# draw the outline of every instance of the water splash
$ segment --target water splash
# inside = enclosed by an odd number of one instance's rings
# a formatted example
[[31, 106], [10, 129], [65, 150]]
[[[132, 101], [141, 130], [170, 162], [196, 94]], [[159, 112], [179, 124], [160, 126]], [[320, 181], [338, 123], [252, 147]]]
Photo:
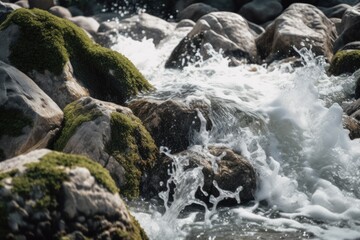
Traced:
[[[192, 238], [208, 236], [229, 236], [234, 233], [240, 236], [273, 236], [270, 231], [284, 233], [280, 236], [308, 237], [315, 236], [322, 239], [353, 239], [360, 238], [360, 161], [360, 140], [351, 141], [342, 126], [342, 110], [340, 105], [351, 97], [354, 87], [354, 77], [341, 77], [327, 76], [325, 69], [329, 66], [320, 58], [316, 57], [307, 49], [298, 50], [299, 55], [303, 58], [303, 67], [293, 68], [289, 63], [277, 63], [270, 66], [244, 65], [231, 68], [227, 67], [228, 60], [223, 58], [220, 53], [212, 53], [214, 57], [187, 67], [183, 71], [164, 69], [163, 66], [172, 49], [180, 40], [185, 32], [172, 35], [156, 48], [147, 41], [137, 42], [127, 39], [121, 40], [114, 48], [124, 53], [134, 62], [158, 90], [146, 97], [160, 99], [177, 98], [188, 104], [195, 99], [203, 101], [210, 106], [213, 127], [211, 131], [194, 134], [193, 145], [206, 154], [208, 144], [221, 144], [240, 152], [255, 166], [259, 175], [260, 186], [256, 194], [256, 201], [252, 206], [238, 207], [228, 211], [208, 209], [191, 195], [185, 200], [170, 204], [167, 197], [162, 196], [166, 204], [166, 213], [163, 217], [157, 209], [148, 214], [143, 209], [133, 212], [152, 239], [185, 239], [189, 233]], [[198, 187], [203, 184], [201, 168], [194, 170], [194, 175], [186, 172], [186, 160], [173, 156], [175, 164], [174, 179], [181, 179], [181, 175], [193, 180], [175, 180], [181, 185], [193, 182]], [[205, 209], [201, 215], [195, 211], [186, 216], [182, 216], [182, 208], [191, 203], [200, 204]], [[184, 198], [183, 193], [193, 192], [195, 188], [179, 187], [177, 197]], [[212, 164], [216, 167], [216, 158]]]

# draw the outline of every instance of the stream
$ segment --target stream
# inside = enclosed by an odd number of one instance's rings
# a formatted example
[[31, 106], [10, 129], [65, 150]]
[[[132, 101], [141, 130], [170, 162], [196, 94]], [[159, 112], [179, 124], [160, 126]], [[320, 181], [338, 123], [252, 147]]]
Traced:
[[[204, 126], [199, 133], [194, 134], [191, 149], [207, 152], [208, 144], [226, 146], [239, 152], [248, 159], [255, 168], [258, 175], [258, 186], [255, 196], [255, 200], [245, 205], [229, 208], [209, 208], [194, 197], [194, 193], [203, 180], [201, 169], [183, 170], [186, 163], [186, 157], [174, 157], [165, 145], [160, 149], [175, 161], [177, 166], [170, 179], [176, 180], [176, 192], [173, 203], [168, 203], [168, 193], [164, 192], [159, 195], [166, 202], [140, 200], [128, 202], [131, 211], [151, 239], [324, 239], [360, 239], [360, 139], [350, 140], [348, 133], [342, 126], [343, 105], [351, 100], [355, 85], [354, 76], [329, 76], [325, 73], [328, 65], [323, 58], [313, 56], [311, 49], [302, 49], [296, 50], [302, 58], [302, 67], [293, 68], [290, 63], [280, 62], [267, 66], [245, 64], [235, 67], [228, 67], [228, 59], [223, 58], [221, 54], [209, 49], [212, 58], [200, 61], [181, 70], [165, 69], [164, 64], [173, 49], [188, 32], [184, 29], [175, 32], [155, 47], [151, 40], [136, 41], [119, 35], [112, 49], [120, 52], [129, 58], [155, 87], [157, 91], [139, 96], [163, 100], [176, 99], [187, 104], [198, 101], [203, 102], [210, 106], [210, 115], [213, 125], [212, 130], [207, 132]], [[215, 204], [223, 197], [230, 197], [237, 194], [223, 191], [219, 197], [213, 200]]]

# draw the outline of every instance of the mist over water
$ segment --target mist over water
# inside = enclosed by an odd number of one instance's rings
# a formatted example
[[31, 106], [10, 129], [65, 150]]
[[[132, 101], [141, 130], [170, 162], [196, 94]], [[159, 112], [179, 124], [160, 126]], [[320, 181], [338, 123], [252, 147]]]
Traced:
[[[281, 237], [288, 239], [312, 238], [317, 239], [360, 239], [360, 140], [349, 140], [348, 131], [342, 128], [342, 109], [340, 105], [349, 100], [354, 88], [353, 77], [341, 77], [327, 76], [326, 70], [327, 65], [323, 59], [312, 55], [311, 50], [305, 49], [297, 50], [303, 61], [303, 66], [295, 69], [288, 63], [277, 63], [270, 66], [250, 65], [246, 64], [236, 67], [228, 67], [228, 60], [223, 58], [220, 53], [210, 51], [213, 57], [181, 70], [164, 69], [164, 64], [172, 50], [188, 31], [184, 29], [178, 31], [155, 47], [151, 40], [135, 41], [119, 35], [113, 48], [127, 56], [134, 63], [157, 90], [143, 97], [166, 100], [173, 98], [188, 104], [200, 101], [211, 107], [210, 117], [213, 123], [213, 129], [208, 133], [204, 126], [199, 133], [194, 133], [192, 149], [209, 154], [207, 148], [208, 144], [227, 146], [242, 153], [254, 166], [259, 176], [258, 188], [255, 196], [256, 200], [248, 205], [232, 208], [208, 208], [194, 197], [195, 191], [204, 182], [200, 167], [186, 171], [186, 156], [181, 158], [175, 156], [163, 149], [174, 161], [177, 170], [172, 173], [170, 180], [177, 185], [174, 200], [171, 204], [167, 202], [167, 192], [161, 193], [164, 205], [153, 202], [135, 202], [129, 203], [134, 215], [152, 239], [237, 239], [241, 238], [246, 239], [277, 239]], [[201, 207], [194, 209], [184, 207], [196, 202]], [[230, 196], [235, 194], [223, 192], [221, 196]], [[220, 199], [212, 199], [215, 203]]]

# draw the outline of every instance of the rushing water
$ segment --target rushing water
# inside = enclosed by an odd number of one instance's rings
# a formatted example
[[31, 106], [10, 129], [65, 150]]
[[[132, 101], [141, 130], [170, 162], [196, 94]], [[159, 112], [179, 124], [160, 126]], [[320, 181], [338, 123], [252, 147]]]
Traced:
[[[176, 168], [170, 179], [176, 183], [177, 188], [172, 204], [161, 205], [155, 202], [136, 201], [129, 204], [133, 213], [148, 234], [151, 239], [321, 239], [360, 239], [360, 140], [349, 140], [348, 133], [342, 126], [342, 109], [340, 105], [349, 100], [354, 89], [354, 77], [335, 77], [326, 75], [326, 65], [322, 58], [315, 58], [310, 50], [302, 49], [298, 51], [303, 58], [303, 67], [293, 69], [289, 63], [279, 63], [268, 66], [250, 65], [243, 65], [236, 67], [228, 67], [228, 60], [213, 51], [212, 58], [181, 70], [164, 69], [164, 64], [172, 50], [186, 33], [188, 29], [175, 31], [156, 48], [151, 40], [135, 41], [119, 35], [113, 48], [130, 58], [157, 90], [144, 97], [163, 99], [175, 98], [190, 105], [193, 101], [201, 101], [209, 105], [211, 109], [212, 130], [208, 132], [204, 129], [194, 136], [192, 148], [198, 151], [207, 151], [207, 144], [222, 144], [241, 152], [255, 167], [259, 175], [259, 186], [255, 196], [256, 200], [248, 205], [231, 208], [183, 208], [193, 203], [204, 205], [193, 197], [196, 190], [203, 180], [201, 168], [185, 171], [186, 157], [176, 157], [165, 151], [174, 161]], [[163, 192], [159, 196], [167, 202], [167, 193]], [[235, 193], [223, 192], [222, 196], [230, 196]], [[212, 198], [216, 204], [220, 199]]]

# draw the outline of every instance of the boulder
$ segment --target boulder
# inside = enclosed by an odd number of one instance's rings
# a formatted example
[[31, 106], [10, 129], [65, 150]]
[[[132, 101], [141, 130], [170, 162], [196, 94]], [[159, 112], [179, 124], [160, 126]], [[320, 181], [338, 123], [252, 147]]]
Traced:
[[239, 12], [243, 17], [249, 21], [259, 24], [262, 24], [274, 19], [281, 14], [283, 8], [280, 0], [254, 0], [242, 6], [242, 7]]
[[[185, 172], [198, 167], [202, 167], [202, 171], [204, 179], [202, 189], [205, 193], [204, 193], [198, 189], [195, 196], [209, 205], [211, 196], [215, 197], [219, 197], [219, 191], [218, 186], [222, 190], [234, 192], [241, 186], [242, 188], [239, 195], [242, 204], [254, 199], [254, 194], [256, 190], [256, 173], [249, 161], [242, 156], [225, 147], [211, 146], [207, 150], [191, 149], [181, 152], [177, 154], [168, 156], [164, 155], [159, 162], [154, 168], [150, 175], [149, 179], [146, 183], [147, 192], [149, 197], [155, 196], [160, 192], [167, 191], [167, 184], [159, 184], [161, 182], [166, 183], [170, 177], [168, 173], [169, 171], [173, 173], [174, 169], [172, 166], [175, 158], [180, 166], [181, 170]], [[233, 199], [228, 199], [222, 204], [231, 205], [239, 204]], [[175, 187], [174, 183], [168, 184], [171, 188]], [[170, 193], [173, 193], [174, 189], [170, 189]], [[199, 176], [194, 177], [199, 178]]]
[[6, 16], [12, 12], [13, 11], [21, 7], [17, 5], [16, 4], [3, 2], [0, 1], [0, 23], [5, 20]]
[[119, 33], [123, 35], [128, 36], [136, 40], [141, 40], [145, 38], [148, 39], [152, 39], [155, 45], [159, 44], [161, 40], [170, 35], [173, 31], [175, 27], [171, 24], [160, 18], [151, 15], [146, 13], [140, 13], [142, 14], [132, 16], [132, 17], [121, 20], [117, 25], [116, 29]]
[[70, 11], [66, 8], [61, 6], [55, 6], [51, 7], [48, 11], [56, 16], [62, 18], [64, 18], [68, 19], [72, 17], [72, 15]]
[[165, 65], [168, 68], [182, 68], [190, 63], [194, 63], [200, 59], [199, 53], [203, 59], [207, 59], [212, 56], [208, 53], [210, 44], [214, 50], [218, 52], [221, 50], [224, 56], [230, 58], [230, 65], [237, 65], [242, 61], [257, 62], [257, 52], [255, 42], [256, 33], [251, 30], [246, 20], [237, 14], [228, 12], [212, 12], [199, 19], [194, 27], [180, 43], [176, 47], [171, 54]]
[[340, 24], [341, 33], [334, 43], [334, 52], [336, 52], [343, 48], [346, 44], [356, 41], [360, 41], [360, 35], [358, 30], [360, 26], [360, 4], [357, 5], [347, 10], [344, 14], [342, 18], [341, 25]]
[[47, 147], [49, 143], [53, 140], [55, 136], [61, 127], [63, 114], [59, 107], [27, 76], [19, 70], [0, 61], [0, 112], [1, 116], [0, 121], [0, 161], [39, 148]]
[[330, 65], [329, 71], [330, 73], [335, 75], [346, 74], [351, 74], [353, 73], [360, 68], [360, 50], [357, 50], [352, 49], [348, 50], [342, 50], [337, 52], [332, 59]]
[[145, 233], [127, 209], [126, 205], [120, 197], [116, 186], [109, 174], [103, 167], [87, 158], [79, 155], [72, 155], [41, 149], [0, 163], [0, 202], [1, 224], [0, 239], [7, 239], [92, 239], [148, 239]]
[[317, 55], [322, 55], [331, 60], [332, 55], [333, 43], [337, 35], [335, 28], [334, 23], [327, 18], [320, 10], [313, 6], [308, 4], [293, 4], [288, 8], [266, 28], [266, 31], [256, 39], [257, 48], [260, 55], [266, 62], [270, 62], [298, 55], [294, 49], [295, 46], [298, 50], [303, 47], [311, 48], [313, 53]]
[[345, 12], [351, 8], [351, 6], [347, 4], [340, 4], [332, 7], [326, 8], [318, 8], [329, 18], [342, 18]]
[[94, 35], [98, 30], [100, 25], [95, 19], [91, 17], [80, 16], [77, 16], [69, 18], [69, 20], [92, 35]]
[[140, 192], [141, 178], [155, 164], [158, 154], [158, 150], [153, 140], [138, 118], [133, 115], [130, 109], [112, 103], [100, 101], [89, 97], [85, 97], [74, 102], [65, 107], [64, 112], [64, 127], [59, 137], [55, 143], [55, 149], [66, 153], [79, 154], [84, 155], [97, 162], [107, 169], [121, 190], [121, 194], [129, 198], [139, 197]]
[[30, 8], [29, 1], [27, 0], [18, 0], [20, 1], [16, 1], [15, 4], [23, 8]]
[[358, 120], [360, 121], [360, 118], [358, 118], [360, 111], [359, 112], [360, 108], [360, 99], [357, 99], [357, 100], [351, 103], [344, 107], [344, 112], [349, 116], [353, 117]]
[[206, 118], [206, 129], [210, 130], [212, 126], [211, 120], [209, 118], [209, 107], [203, 103], [198, 103], [188, 106], [178, 101], [170, 100], [165, 101], [148, 99], [138, 99], [140, 100], [135, 100], [129, 103], [129, 108], [131, 108], [135, 115], [141, 119], [144, 125], [154, 139], [157, 146], [164, 146], [170, 149], [173, 154], [187, 149], [190, 144], [191, 146], [191, 141], [194, 131], [200, 131], [201, 125], [201, 120], [199, 117], [199, 112]]
[[352, 5], [352, 6], [360, 2], [359, 0], [318, 0], [317, 6], [326, 7], [333, 7], [337, 5], [342, 4]]
[[11, 13], [5, 22], [0, 25], [0, 60], [10, 63], [29, 76], [62, 108], [81, 96], [90, 95], [102, 100], [117, 102], [121, 104], [141, 91], [147, 91], [153, 88], [131, 62], [122, 54], [100, 46], [96, 44], [86, 35], [84, 31], [66, 19], [62, 19], [44, 11], [37, 9], [30, 10], [26, 9], [18, 9]]
[[44, 10], [48, 10], [52, 7], [55, 6], [55, 0], [28, 0], [29, 4], [29, 7], [32, 8], [36, 8]]
[[195, 22], [197, 21], [203, 16], [209, 13], [218, 11], [218, 9], [214, 8], [213, 7], [203, 3], [195, 3], [190, 5], [181, 11], [179, 13], [177, 17], [178, 20], [189, 19]]

